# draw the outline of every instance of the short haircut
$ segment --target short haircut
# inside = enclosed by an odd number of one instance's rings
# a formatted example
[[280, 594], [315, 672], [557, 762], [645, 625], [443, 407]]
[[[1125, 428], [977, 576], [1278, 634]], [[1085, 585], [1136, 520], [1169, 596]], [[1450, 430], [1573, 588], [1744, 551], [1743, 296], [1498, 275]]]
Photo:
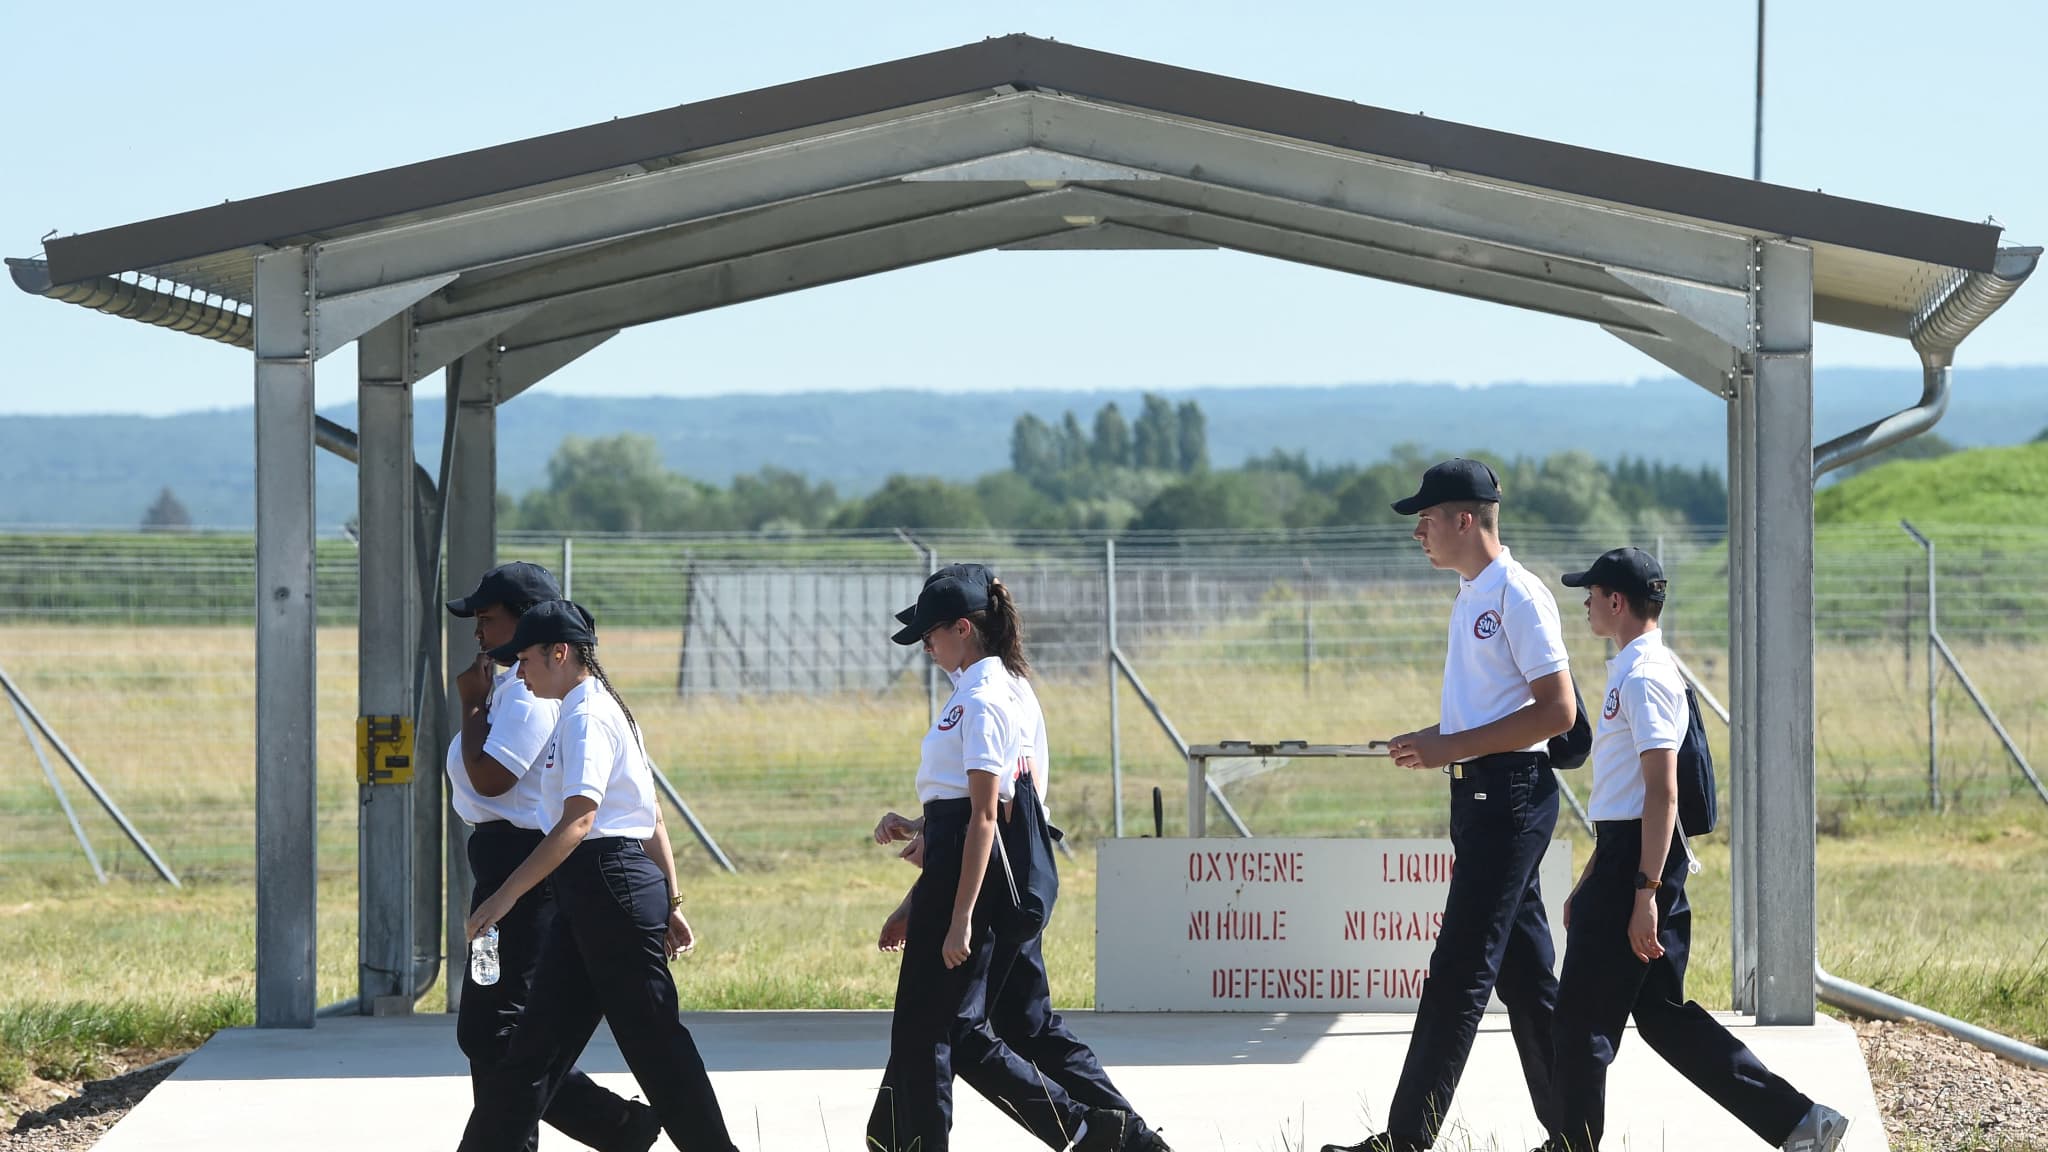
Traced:
[[1497, 502], [1475, 500], [1461, 501], [1447, 501], [1444, 506], [1456, 512], [1472, 514], [1480, 527], [1497, 534], [1499, 506]]

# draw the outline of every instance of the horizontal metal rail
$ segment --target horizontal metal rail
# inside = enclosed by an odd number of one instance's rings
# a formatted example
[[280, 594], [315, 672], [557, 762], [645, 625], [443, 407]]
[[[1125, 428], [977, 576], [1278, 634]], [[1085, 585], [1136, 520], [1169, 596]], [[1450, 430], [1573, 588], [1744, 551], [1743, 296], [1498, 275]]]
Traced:
[[1817, 995], [1824, 1002], [1863, 1017], [1885, 1020], [1909, 1020], [1927, 1024], [2003, 1058], [2038, 1069], [2048, 1070], [2048, 1051], [1918, 1005], [1831, 975], [1816, 964], [1815, 981]]

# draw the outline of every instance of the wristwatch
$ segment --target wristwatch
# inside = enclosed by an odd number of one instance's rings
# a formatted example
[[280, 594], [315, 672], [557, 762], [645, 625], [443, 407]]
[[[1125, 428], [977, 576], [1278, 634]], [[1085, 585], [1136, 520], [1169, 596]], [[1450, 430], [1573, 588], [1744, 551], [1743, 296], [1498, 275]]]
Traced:
[[672, 911], [679, 909], [684, 902], [684, 897], [680, 894], [671, 897], [669, 904]]
[[1649, 877], [1644, 873], [1640, 871], [1635, 872], [1634, 883], [1636, 890], [1641, 891], [1645, 890], [1654, 891], [1661, 888], [1661, 880]]

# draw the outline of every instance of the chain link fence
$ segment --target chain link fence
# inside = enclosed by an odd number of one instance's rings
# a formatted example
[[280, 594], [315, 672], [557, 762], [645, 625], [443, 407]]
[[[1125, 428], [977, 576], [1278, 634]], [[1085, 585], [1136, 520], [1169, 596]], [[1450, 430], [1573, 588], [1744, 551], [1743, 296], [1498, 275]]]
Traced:
[[[891, 645], [892, 618], [935, 564], [987, 561], [1017, 591], [1053, 739], [1051, 802], [1062, 825], [1085, 837], [1113, 829], [1112, 748], [1120, 760], [1126, 833], [1152, 832], [1152, 789], [1162, 789], [1167, 835], [1184, 820], [1185, 765], [1146, 703], [1124, 684], [1113, 726], [1107, 656], [1113, 583], [1115, 644], [1184, 740], [1363, 742], [1434, 723], [1454, 575], [1430, 570], [1404, 528], [1153, 535], [995, 534], [613, 537], [505, 536], [500, 556], [547, 564], [597, 616], [608, 669], [646, 727], [651, 752], [741, 867], [858, 848], [880, 810], [912, 806], [917, 749], [938, 682], [918, 653]], [[254, 862], [253, 541], [227, 535], [0, 535], [0, 664], [169, 863], [181, 873], [246, 873]], [[1818, 540], [1816, 745], [1823, 817], [1859, 806], [1928, 805], [1928, 553], [1897, 525], [1822, 529]], [[2025, 757], [2048, 762], [2048, 528], [1933, 529], [1939, 630]], [[1232, 804], [1257, 834], [1440, 834], [1445, 820], [1441, 778], [1370, 760], [1223, 765]], [[1623, 542], [1660, 553], [1673, 582], [1666, 635], [1715, 694], [1726, 699], [1726, 541], [1714, 533], [1680, 532], [1630, 541], [1513, 527], [1503, 533], [1518, 558], [1548, 580]], [[354, 870], [355, 550], [338, 537], [319, 543], [319, 796], [322, 869]], [[0, 868], [70, 870], [88, 867], [29, 740], [11, 728], [0, 733]], [[2030, 790], [1955, 676], [1942, 670], [1933, 693], [1943, 800], [1964, 806]], [[109, 871], [145, 875], [148, 866], [51, 755], [56, 776]], [[1597, 694], [1607, 649], [1585, 630], [1576, 594], [1555, 585], [1583, 694]]]

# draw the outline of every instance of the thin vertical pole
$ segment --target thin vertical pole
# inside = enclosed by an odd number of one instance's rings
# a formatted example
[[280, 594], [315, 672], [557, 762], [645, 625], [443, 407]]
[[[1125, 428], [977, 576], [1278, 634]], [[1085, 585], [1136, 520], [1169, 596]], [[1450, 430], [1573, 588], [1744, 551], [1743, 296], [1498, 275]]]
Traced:
[[[925, 660], [925, 678], [928, 702], [928, 727], [937, 723], [940, 702], [939, 689], [939, 670], [935, 661]], [[924, 552], [928, 578], [939, 570], [939, 565], [936, 551], [919, 545]]]
[[1304, 698], [1312, 694], [1312, 672], [1316, 653], [1313, 609], [1314, 591], [1311, 562], [1307, 557], [1302, 560], [1303, 576], [1303, 686]]
[[1936, 637], [1938, 633], [1935, 544], [1932, 540], [1922, 537], [1926, 552], [1927, 706], [1929, 741], [1928, 773], [1930, 806], [1937, 811], [1941, 808], [1938, 750], [1938, 698]]
[[565, 535], [561, 542], [561, 585], [565, 599], [573, 599], [574, 564], [573, 547], [573, 538]]
[[1763, 178], [1763, 141], [1765, 74], [1765, 0], [1758, 0], [1757, 11], [1754, 122], [1753, 143], [1753, 179], [1760, 182]]
[[1905, 687], [1909, 690], [1911, 686], [1912, 652], [1912, 567], [1908, 565], [1903, 569], [1902, 582], [1902, 609], [1901, 618], [1902, 664]]
[[1119, 839], [1124, 835], [1119, 707], [1116, 573], [1115, 540], [1107, 538], [1104, 542], [1105, 620], [1105, 664], [1108, 693], [1113, 835]]

